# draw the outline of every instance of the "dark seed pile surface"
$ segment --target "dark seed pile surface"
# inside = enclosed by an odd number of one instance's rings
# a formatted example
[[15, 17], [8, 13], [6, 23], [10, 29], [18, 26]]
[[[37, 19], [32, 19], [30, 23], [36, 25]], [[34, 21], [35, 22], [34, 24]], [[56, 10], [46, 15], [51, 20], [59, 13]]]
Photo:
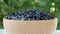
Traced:
[[6, 19], [15, 20], [49, 20], [54, 19], [54, 15], [53, 17], [50, 13], [43, 12], [39, 10], [26, 10], [24, 11], [18, 11], [9, 15], [5, 17]]

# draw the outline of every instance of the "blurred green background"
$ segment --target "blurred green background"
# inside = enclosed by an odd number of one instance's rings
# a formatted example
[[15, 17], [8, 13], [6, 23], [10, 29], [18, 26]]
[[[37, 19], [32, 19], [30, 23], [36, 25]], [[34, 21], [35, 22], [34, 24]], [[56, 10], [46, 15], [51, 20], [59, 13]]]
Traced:
[[52, 14], [56, 17], [58, 18], [58, 24], [57, 28], [59, 31], [60, 27], [60, 0], [0, 0], [0, 29], [4, 28], [3, 27], [3, 23], [2, 25], [3, 21], [3, 17], [9, 14], [18, 10], [22, 10], [31, 9], [38, 9]]

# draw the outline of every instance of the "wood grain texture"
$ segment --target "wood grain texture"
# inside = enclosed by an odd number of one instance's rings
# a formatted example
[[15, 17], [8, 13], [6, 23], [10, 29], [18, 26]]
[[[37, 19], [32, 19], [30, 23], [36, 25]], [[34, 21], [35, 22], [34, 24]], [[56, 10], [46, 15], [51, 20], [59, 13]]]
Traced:
[[14, 20], [3, 19], [3, 21], [4, 27], [8, 34], [54, 34], [52, 33], [56, 30], [57, 24], [58, 19], [57, 21], [57, 19], [47, 20], [38, 20], [30, 21], [26, 21]]

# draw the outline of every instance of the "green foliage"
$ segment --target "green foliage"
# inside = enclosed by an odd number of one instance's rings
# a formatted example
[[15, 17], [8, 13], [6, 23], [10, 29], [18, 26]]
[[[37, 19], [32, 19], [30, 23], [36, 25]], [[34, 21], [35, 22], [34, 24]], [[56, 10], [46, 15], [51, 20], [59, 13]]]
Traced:
[[[44, 9], [45, 7], [49, 8], [48, 7], [46, 7], [50, 5], [47, 5], [47, 2], [49, 4], [50, 1], [48, 0], [49, 1], [45, 0], [4, 0], [7, 5], [16, 9], [20, 10], [32, 8], [34, 9]], [[40, 2], [37, 2], [38, 1]], [[51, 4], [51, 3], [50, 2], [50, 4]], [[34, 8], [34, 7], [35, 7], [36, 8]], [[42, 7], [43, 7], [44, 8], [42, 8]]]

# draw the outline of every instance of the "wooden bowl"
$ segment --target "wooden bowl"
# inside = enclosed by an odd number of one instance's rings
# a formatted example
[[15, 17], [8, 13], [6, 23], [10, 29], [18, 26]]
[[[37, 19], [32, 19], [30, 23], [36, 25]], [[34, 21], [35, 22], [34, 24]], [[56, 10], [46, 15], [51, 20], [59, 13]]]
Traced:
[[53, 33], [56, 29], [58, 20], [57, 19], [57, 18], [50, 20], [37, 20], [27, 21], [15, 20], [11, 20], [3, 18], [3, 23], [4, 27], [8, 34], [53, 34]]

